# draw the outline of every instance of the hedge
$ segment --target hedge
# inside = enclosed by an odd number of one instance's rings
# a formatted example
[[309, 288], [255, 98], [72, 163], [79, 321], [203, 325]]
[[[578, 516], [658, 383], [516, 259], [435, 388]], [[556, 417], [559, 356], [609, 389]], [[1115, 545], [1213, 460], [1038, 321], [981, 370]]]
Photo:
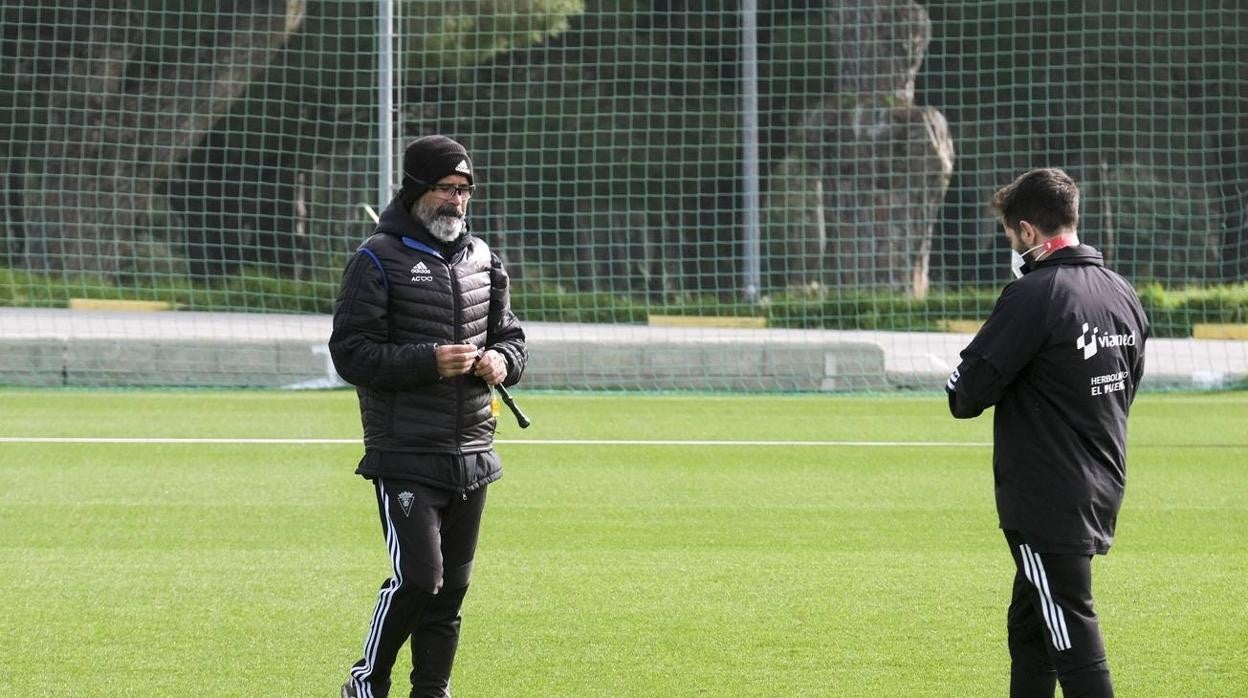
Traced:
[[[767, 326], [777, 328], [941, 331], [948, 321], [983, 321], [992, 308], [1000, 288], [979, 288], [934, 292], [922, 300], [891, 293], [784, 293], [771, 296], [756, 304], [726, 301], [710, 296], [690, 296], [663, 303], [625, 294], [570, 291], [555, 284], [518, 282], [513, 290], [513, 308], [524, 321], [645, 324], [650, 315], [759, 316], [766, 318]], [[120, 286], [102, 278], [49, 276], [20, 270], [0, 269], [0, 307], [66, 307], [70, 298], [125, 299], [165, 301], [182, 310], [330, 314], [337, 288], [337, 281], [274, 279], [252, 270], [226, 277], [214, 284], [193, 284], [185, 280], [140, 286]], [[1196, 323], [1248, 324], [1248, 283], [1169, 289], [1152, 282], [1137, 289], [1157, 337], [1189, 337]]]

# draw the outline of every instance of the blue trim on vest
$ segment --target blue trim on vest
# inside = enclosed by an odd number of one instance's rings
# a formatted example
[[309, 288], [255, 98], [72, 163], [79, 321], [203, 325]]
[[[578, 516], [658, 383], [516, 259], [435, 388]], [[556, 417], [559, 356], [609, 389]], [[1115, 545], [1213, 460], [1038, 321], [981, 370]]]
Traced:
[[372, 261], [374, 265], [379, 270], [383, 284], [387, 291], [389, 291], [389, 286], [388, 279], [383, 266], [376, 254], [371, 250], [365, 247], [361, 247], [356, 251], [358, 252], [366, 254]]
[[444, 257], [440, 252], [421, 242], [403, 235], [400, 239], [405, 246], [427, 253], [445, 261]]

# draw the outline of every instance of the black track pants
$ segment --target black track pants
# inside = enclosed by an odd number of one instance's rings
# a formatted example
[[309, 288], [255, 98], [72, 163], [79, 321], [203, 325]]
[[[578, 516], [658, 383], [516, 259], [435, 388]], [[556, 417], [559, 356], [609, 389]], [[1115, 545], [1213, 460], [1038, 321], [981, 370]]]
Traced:
[[1112, 698], [1113, 692], [1107, 660], [1091, 593], [1091, 556], [1041, 553], [1035, 551], [1017, 532], [1006, 530], [1005, 536], [1016, 565], [1016, 572], [1007, 622], [1011, 669], [1010, 698], [1054, 698], [1056, 684], [1060, 682], [1064, 698]]
[[460, 608], [469, 583], [485, 498], [485, 487], [465, 495], [407, 481], [378, 478], [374, 482], [382, 528], [392, 567], [392, 576], [382, 584], [361, 659], [351, 668], [350, 681], [360, 698], [384, 698], [389, 695], [391, 670], [401, 647], [410, 637], [413, 659], [411, 697], [449, 697], [449, 679], [459, 636]]

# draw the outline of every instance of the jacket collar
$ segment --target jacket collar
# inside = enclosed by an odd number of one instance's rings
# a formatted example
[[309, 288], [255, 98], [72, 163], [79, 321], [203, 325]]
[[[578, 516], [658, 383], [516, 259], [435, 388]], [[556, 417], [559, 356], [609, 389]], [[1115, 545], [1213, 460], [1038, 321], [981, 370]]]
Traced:
[[1075, 246], [1058, 249], [1038, 262], [1027, 262], [1022, 268], [1024, 275], [1033, 271], [1051, 266], [1066, 265], [1081, 265], [1104, 266], [1104, 261], [1102, 253], [1089, 245], [1085, 244], [1080, 244]]
[[1075, 246], [1063, 248], [1055, 251], [1035, 264], [1038, 268], [1051, 264], [1091, 264], [1103, 267], [1104, 262], [1102, 253], [1089, 245], [1080, 244]]

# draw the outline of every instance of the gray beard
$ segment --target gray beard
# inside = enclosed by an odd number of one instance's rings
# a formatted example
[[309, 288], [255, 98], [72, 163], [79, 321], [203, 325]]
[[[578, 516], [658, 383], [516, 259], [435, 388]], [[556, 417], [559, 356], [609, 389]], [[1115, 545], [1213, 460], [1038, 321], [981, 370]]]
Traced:
[[436, 239], [444, 243], [451, 243], [457, 240], [466, 230], [466, 220], [458, 216], [440, 213], [437, 207], [418, 204], [413, 211], [415, 217], [422, 222]]
[[440, 241], [446, 243], [450, 243], [455, 241], [465, 232], [466, 224], [463, 219], [455, 217], [442, 216], [438, 215], [426, 224], [431, 234]]

